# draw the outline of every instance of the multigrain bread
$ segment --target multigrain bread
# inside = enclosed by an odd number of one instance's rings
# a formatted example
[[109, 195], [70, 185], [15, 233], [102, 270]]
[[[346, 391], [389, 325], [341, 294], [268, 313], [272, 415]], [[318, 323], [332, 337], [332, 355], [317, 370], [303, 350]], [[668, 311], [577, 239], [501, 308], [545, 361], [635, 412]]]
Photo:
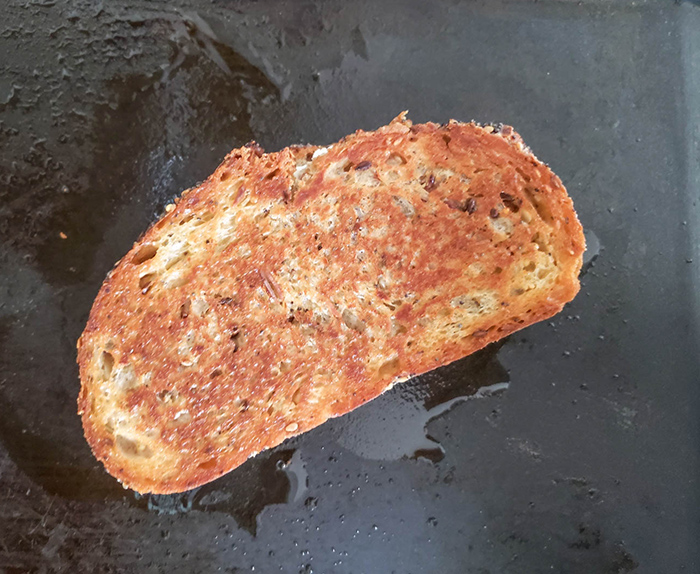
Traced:
[[186, 192], [111, 271], [96, 299], [77, 350], [82, 383], [78, 406], [87, 440], [108, 471], [127, 486], [140, 492], [169, 493], [187, 490], [217, 478], [259, 452], [360, 406], [400, 381], [461, 358], [510, 333], [554, 314], [576, 295], [584, 245], [583, 231], [560, 179], [535, 158], [512, 128], [459, 123], [413, 125], [403, 114], [375, 132], [360, 131], [329, 147], [299, 146], [266, 155], [255, 143], [231, 152], [207, 182]]

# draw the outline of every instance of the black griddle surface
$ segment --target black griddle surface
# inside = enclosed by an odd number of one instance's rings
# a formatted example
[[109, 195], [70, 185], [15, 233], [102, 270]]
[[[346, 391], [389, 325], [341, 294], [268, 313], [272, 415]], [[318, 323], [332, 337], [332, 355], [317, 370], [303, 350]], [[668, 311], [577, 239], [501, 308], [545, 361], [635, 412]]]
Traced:
[[[700, 307], [700, 8], [691, 3], [666, 1], [326, 2], [8, 0], [0, 22], [0, 572], [158, 572], [425, 573], [647, 573], [700, 571], [700, 374], [698, 330]], [[180, 496], [140, 496], [121, 488], [91, 456], [75, 411], [79, 384], [74, 348], [104, 275], [177, 193], [205, 178], [229, 150], [254, 139], [270, 151], [298, 142], [329, 143], [358, 128], [375, 129], [406, 108], [414, 121], [476, 120], [510, 123], [567, 184], [590, 244], [580, 295], [559, 314], [471, 357], [396, 388], [370, 404], [258, 457], [216, 482]]]

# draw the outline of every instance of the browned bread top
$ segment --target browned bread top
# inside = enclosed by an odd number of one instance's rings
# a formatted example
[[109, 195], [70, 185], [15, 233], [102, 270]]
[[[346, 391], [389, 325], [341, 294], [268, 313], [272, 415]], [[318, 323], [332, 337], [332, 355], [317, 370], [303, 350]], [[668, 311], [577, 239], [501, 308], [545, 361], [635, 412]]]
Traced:
[[232, 151], [207, 182], [187, 192], [131, 249], [104, 281], [77, 349], [82, 385], [79, 402], [86, 438], [105, 468], [127, 486], [141, 492], [167, 493], [186, 490], [217, 478], [255, 454], [359, 406], [399, 381], [463, 357], [510, 333], [556, 313], [577, 293], [584, 241], [581, 227], [560, 179], [532, 155], [512, 129], [460, 123], [412, 125], [403, 114], [375, 132], [360, 131], [327, 148], [299, 146], [266, 155], [256, 144]]

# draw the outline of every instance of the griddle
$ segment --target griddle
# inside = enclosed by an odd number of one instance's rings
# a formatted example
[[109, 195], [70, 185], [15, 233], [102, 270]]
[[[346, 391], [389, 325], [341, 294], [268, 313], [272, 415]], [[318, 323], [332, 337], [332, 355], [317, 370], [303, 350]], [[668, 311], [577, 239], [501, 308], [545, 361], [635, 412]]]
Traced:
[[[700, 308], [700, 8], [692, 3], [667, 1], [326, 2], [187, 0], [160, 1], [8, 0], [0, 14], [0, 573], [67, 572], [516, 573], [647, 573], [700, 571], [700, 374], [698, 329]], [[298, 142], [330, 143], [358, 128], [375, 129], [406, 108], [414, 121], [473, 120], [510, 123], [566, 183], [586, 231], [589, 247], [579, 296], [560, 314], [465, 359], [396, 387], [374, 402], [257, 457], [215, 483], [177, 496], [136, 495], [104, 473], [84, 441], [75, 405], [79, 387], [74, 348], [104, 275], [177, 193], [205, 178], [229, 150], [254, 139], [270, 151]]]

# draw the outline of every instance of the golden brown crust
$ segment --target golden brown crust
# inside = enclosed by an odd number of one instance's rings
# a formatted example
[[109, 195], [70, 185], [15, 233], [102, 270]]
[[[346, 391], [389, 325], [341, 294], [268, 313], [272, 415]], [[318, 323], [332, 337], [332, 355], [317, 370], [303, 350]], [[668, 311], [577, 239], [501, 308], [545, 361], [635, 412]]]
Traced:
[[150, 228], [110, 273], [96, 299], [77, 350], [82, 384], [79, 403], [86, 439], [107, 470], [126, 485], [141, 492], [174, 493], [206, 483], [235, 468], [251, 456], [371, 400], [397, 381], [458, 359], [510, 333], [556, 313], [577, 294], [584, 240], [573, 206], [559, 178], [533, 156], [512, 129], [457, 123], [412, 125], [403, 115], [375, 132], [358, 132], [327, 148], [299, 146], [266, 155], [254, 144], [231, 152], [207, 182], [184, 193], [174, 208]]

